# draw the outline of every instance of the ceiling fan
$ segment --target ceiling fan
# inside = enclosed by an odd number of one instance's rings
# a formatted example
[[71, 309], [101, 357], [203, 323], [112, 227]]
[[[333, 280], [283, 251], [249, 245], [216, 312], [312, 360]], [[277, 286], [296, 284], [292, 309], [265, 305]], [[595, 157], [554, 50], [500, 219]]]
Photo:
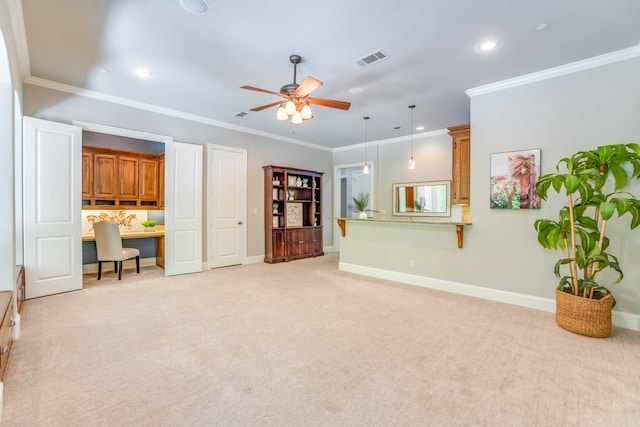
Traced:
[[310, 97], [309, 94], [316, 89], [320, 87], [323, 83], [312, 77], [306, 77], [301, 84], [296, 84], [296, 78], [297, 66], [302, 60], [301, 55], [292, 55], [288, 58], [294, 67], [293, 83], [287, 84], [281, 87], [280, 92], [276, 92], [251, 86], [241, 86], [241, 88], [270, 94], [285, 98], [286, 101], [280, 100], [275, 102], [250, 109], [255, 112], [279, 105], [276, 117], [279, 120], [287, 120], [290, 116], [292, 123], [298, 124], [313, 118], [309, 104], [345, 110], [349, 110], [350, 106], [349, 102]]

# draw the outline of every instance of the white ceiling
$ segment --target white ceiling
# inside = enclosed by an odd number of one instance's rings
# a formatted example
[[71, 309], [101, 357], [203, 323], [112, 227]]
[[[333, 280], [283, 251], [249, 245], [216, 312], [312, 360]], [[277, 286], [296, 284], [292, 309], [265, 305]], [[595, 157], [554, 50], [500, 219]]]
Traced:
[[[424, 126], [426, 132], [469, 122], [469, 103], [464, 90], [634, 46], [640, 43], [640, 0], [447, 0], [329, 0], [323, 1], [207, 0], [211, 9], [203, 15], [188, 14], [176, 0], [22, 0], [31, 76], [184, 112], [262, 132], [333, 148], [364, 142], [364, 115], [369, 116], [368, 141], [379, 140], [410, 134], [410, 104], [415, 104], [413, 126]], [[293, 68], [289, 60], [291, 54], [300, 54], [304, 60], [298, 67], [298, 84], [308, 75], [325, 83], [312, 96], [352, 102], [350, 111], [314, 106], [314, 119], [299, 125], [275, 121], [276, 107], [253, 113], [248, 109], [279, 100], [273, 95], [243, 90], [239, 86], [250, 85], [278, 92], [281, 86], [293, 81]], [[376, 50], [383, 50], [389, 58], [361, 69], [353, 61]], [[490, 37], [500, 41], [500, 46], [491, 53], [478, 52], [477, 45]], [[154, 76], [143, 81], [132, 74], [133, 68], [146, 66]], [[349, 88], [363, 88], [362, 94], [350, 94]], [[535, 30], [540, 23], [549, 23], [547, 30]], [[242, 111], [250, 113], [241, 119], [233, 115]]]

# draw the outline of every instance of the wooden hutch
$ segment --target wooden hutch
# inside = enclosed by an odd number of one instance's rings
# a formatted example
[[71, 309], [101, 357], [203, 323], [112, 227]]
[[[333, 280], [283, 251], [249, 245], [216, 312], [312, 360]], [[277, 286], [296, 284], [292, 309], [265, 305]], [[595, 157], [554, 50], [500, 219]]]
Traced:
[[323, 255], [322, 198], [322, 172], [269, 165], [264, 167], [264, 183], [265, 252], [265, 263], [275, 263]]

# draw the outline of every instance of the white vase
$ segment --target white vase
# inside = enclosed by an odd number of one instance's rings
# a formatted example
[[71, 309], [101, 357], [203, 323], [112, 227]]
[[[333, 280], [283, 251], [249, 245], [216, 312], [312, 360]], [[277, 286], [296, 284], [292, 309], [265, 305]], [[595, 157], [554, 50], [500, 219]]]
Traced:
[[368, 217], [366, 212], [360, 212], [358, 216], [359, 219], [367, 219]]

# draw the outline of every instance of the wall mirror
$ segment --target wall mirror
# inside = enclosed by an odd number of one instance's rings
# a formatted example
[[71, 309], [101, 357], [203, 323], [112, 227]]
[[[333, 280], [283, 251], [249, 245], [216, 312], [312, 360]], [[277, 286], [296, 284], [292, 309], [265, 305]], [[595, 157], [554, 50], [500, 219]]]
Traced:
[[393, 215], [404, 216], [450, 216], [450, 181], [432, 181], [428, 182], [421, 182], [401, 183], [393, 184]]

